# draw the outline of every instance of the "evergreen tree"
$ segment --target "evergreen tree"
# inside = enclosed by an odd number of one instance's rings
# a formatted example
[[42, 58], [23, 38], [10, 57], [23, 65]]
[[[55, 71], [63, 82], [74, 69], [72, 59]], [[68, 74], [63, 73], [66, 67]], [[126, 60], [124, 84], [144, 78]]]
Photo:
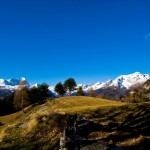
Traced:
[[51, 96], [51, 92], [50, 94], [49, 91], [48, 87], [49, 87], [46, 83], [42, 83], [39, 87], [32, 87], [28, 92], [29, 97], [30, 101], [32, 104], [37, 103], [42, 103], [48, 98]]
[[39, 95], [40, 93], [39, 88], [35, 87], [32, 87], [28, 92], [29, 97], [30, 101], [32, 104], [40, 102], [39, 101]]
[[81, 86], [80, 86], [77, 91], [76, 96], [84, 96], [85, 95], [83, 90]]
[[13, 113], [14, 111], [13, 103], [14, 93], [12, 93], [4, 97], [4, 99], [1, 99], [0, 102], [0, 116], [3, 115], [7, 115]]
[[14, 93], [12, 93], [8, 95], [4, 98], [4, 100], [6, 104], [6, 113], [9, 114], [14, 112], [13, 100], [14, 98]]
[[64, 86], [65, 90], [69, 90], [69, 95], [71, 95], [71, 90], [72, 92], [75, 88], [76, 86], [76, 82], [73, 78], [69, 78], [64, 82]]
[[58, 93], [57, 94], [60, 96], [64, 96], [63, 95], [65, 92], [65, 90], [61, 82], [60, 82], [56, 84], [54, 91]]
[[42, 83], [40, 87], [37, 89], [39, 89], [38, 98], [40, 100], [37, 100], [41, 103], [45, 101], [45, 100], [51, 96], [51, 94], [49, 92], [48, 86], [49, 88], [48, 84], [44, 83]]
[[89, 91], [89, 96], [94, 97], [96, 97], [95, 93], [92, 87], [91, 87]]
[[29, 101], [26, 85], [26, 81], [25, 80], [21, 80], [19, 85], [18, 86], [18, 87], [15, 92], [13, 104], [14, 104], [14, 108], [18, 111], [19, 110], [23, 110], [23, 108], [29, 105]]

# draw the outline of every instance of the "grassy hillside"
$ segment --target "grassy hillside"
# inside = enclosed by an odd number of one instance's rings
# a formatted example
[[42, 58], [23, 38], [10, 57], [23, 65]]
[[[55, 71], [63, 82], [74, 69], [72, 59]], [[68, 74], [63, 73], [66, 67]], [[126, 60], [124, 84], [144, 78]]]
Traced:
[[61, 113], [84, 113], [89, 111], [89, 112], [97, 109], [100, 108], [104, 107], [117, 106], [123, 105], [123, 103], [114, 101], [112, 101], [104, 99], [89, 97], [79, 96], [75, 96], [73, 97], [66, 97], [55, 99], [55, 101], [49, 102], [48, 103], [48, 104], [51, 108], [52, 111], [55, 111]]
[[28, 149], [26, 150], [35, 149], [44, 150], [49, 149], [58, 149], [59, 143], [59, 139], [62, 133], [63, 129], [68, 127], [71, 132], [72, 127], [76, 117], [76, 113], [86, 117], [90, 122], [90, 127], [82, 129], [82, 135], [86, 141], [91, 142], [95, 142], [101, 140], [106, 142], [110, 147], [117, 146], [122, 147], [126, 149], [139, 149], [145, 148], [144, 146], [148, 144], [150, 139], [150, 126], [149, 128], [150, 120], [150, 103], [133, 104], [129, 104], [97, 98], [87, 97], [65, 97], [52, 100], [50, 100], [43, 104], [39, 105], [30, 106], [25, 109], [25, 113], [20, 112], [6, 116], [0, 117], [0, 122], [2, 123], [0, 126], [0, 149], [6, 150], [7, 149]]

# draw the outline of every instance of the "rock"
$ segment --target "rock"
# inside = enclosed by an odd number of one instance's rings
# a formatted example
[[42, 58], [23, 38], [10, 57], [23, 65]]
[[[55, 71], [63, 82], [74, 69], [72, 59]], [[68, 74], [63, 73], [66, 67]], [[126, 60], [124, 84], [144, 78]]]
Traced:
[[28, 123], [26, 121], [24, 124], [20, 125], [20, 128], [27, 128], [28, 127]]
[[83, 150], [107, 150], [109, 148], [107, 143], [103, 141], [98, 141], [98, 142], [85, 146], [82, 148], [80, 149]]

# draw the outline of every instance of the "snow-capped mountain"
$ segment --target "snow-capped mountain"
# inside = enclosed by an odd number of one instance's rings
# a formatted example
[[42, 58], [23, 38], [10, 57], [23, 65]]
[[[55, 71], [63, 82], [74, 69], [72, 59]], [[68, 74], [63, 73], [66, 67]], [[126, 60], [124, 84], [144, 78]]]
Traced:
[[36, 87], [35, 88], [41, 87], [40, 86], [40, 84], [36, 83], [30, 86], [30, 88]]
[[139, 72], [135, 72], [135, 73], [127, 75], [122, 75], [118, 77], [114, 80], [113, 81], [110, 86], [115, 86], [116, 88], [116, 86], [120, 88], [121, 88], [125, 87], [123, 88], [130, 89], [132, 87], [138, 86], [142, 84], [148, 80], [149, 78], [150, 80], [150, 74], [142, 74]]
[[[0, 89], [6, 89], [13, 90], [17, 88], [21, 80], [26, 80], [23, 76], [22, 78], [16, 78], [5, 80], [7, 79], [0, 79]], [[30, 84], [26, 81], [26, 86], [29, 87], [30, 87]]]
[[[134, 87], [137, 87], [141, 85], [146, 82], [146, 81], [150, 79], [150, 74], [142, 74], [139, 72], [135, 72], [135, 73], [127, 75], [123, 75], [119, 76], [115, 79], [113, 80], [109, 80], [106, 82], [98, 82], [94, 84], [86, 84], [88, 85], [79, 84], [77, 85], [77, 89], [80, 85], [82, 87], [84, 91], [88, 93], [89, 89], [91, 89], [91, 88], [96, 91], [102, 89], [106, 89], [112, 87], [116, 88], [117, 89], [121, 89], [123, 88], [128, 90]], [[18, 86], [21, 80], [26, 80], [25, 78], [16, 79], [14, 78], [15, 79], [10, 79], [8, 80], [4, 79], [0, 79], [0, 90], [7, 90], [14, 91]], [[31, 85], [26, 81], [26, 86], [29, 88], [35, 87], [39, 87], [41, 85], [37, 83]], [[57, 95], [57, 94], [54, 90], [54, 86], [49, 86], [49, 91], [55, 95]], [[73, 93], [77, 92], [75, 91], [71, 92]]]
[[130, 89], [130, 88], [139, 86], [144, 83], [148, 80], [150, 79], [150, 74], [142, 74], [139, 72], [135, 72], [135, 73], [127, 75], [122, 75], [113, 80], [107, 80], [109, 81], [102, 83], [104, 82], [98, 82], [94, 84], [86, 85], [79, 84], [78, 87], [81, 86], [82, 86], [82, 87], [84, 91], [88, 91], [91, 88], [93, 88], [93, 90], [97, 90], [103, 88], [113, 87], [120, 88]]

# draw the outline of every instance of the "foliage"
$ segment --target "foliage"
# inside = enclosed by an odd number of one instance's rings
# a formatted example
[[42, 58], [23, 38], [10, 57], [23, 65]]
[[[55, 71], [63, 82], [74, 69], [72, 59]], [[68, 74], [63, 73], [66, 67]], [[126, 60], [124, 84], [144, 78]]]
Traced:
[[42, 103], [48, 98], [52, 95], [48, 93], [49, 89], [48, 91], [48, 85], [46, 83], [42, 83], [39, 87], [34, 87], [29, 90], [28, 93], [30, 101], [32, 104], [37, 103]]
[[76, 97], [77, 96], [84, 96], [85, 95], [83, 90], [81, 86], [77, 89]]
[[70, 92], [74, 90], [76, 85], [76, 83], [74, 79], [72, 78], [68, 78], [64, 83], [64, 87], [65, 89], [70, 91]]
[[150, 80], [148, 80], [148, 81], [143, 84], [143, 85], [135, 89], [134, 89], [129, 93], [128, 93], [125, 95], [124, 96], [122, 99], [123, 101], [131, 103], [138, 103], [150, 101], [150, 89], [149, 91], [150, 87]]
[[39, 98], [38, 96], [39, 100], [40, 104], [41, 103], [45, 101], [45, 100], [51, 96], [52, 95], [48, 93], [49, 89], [48, 91], [48, 85], [46, 83], [42, 83], [40, 87], [39, 88]]
[[60, 82], [56, 84], [54, 91], [58, 93], [59, 96], [63, 96], [63, 95], [65, 92], [64, 86], [63, 86], [61, 82]]
[[102, 94], [98, 94], [96, 97], [104, 99], [106, 99], [106, 94], [104, 93], [100, 93]]
[[[7, 116], [0, 117], [0, 121], [5, 125], [1, 125], [0, 128], [5, 128], [5, 136], [1, 139], [0, 149], [35, 149], [39, 150], [42, 149], [46, 150], [51, 149], [59, 149], [59, 141], [62, 134], [63, 129], [67, 129], [66, 131], [66, 135], [73, 136], [74, 132], [73, 131], [74, 120], [76, 119], [76, 114], [82, 115], [85, 119], [89, 121], [89, 126], [83, 128], [81, 127], [79, 131], [80, 135], [82, 136], [84, 141], [89, 145], [94, 142], [99, 141], [104, 141], [108, 143], [110, 149], [116, 146], [126, 149], [145, 149], [149, 144], [149, 133], [150, 129], [149, 125], [150, 109], [150, 104], [149, 102], [137, 104], [127, 104], [119, 102], [97, 98], [81, 96], [73, 96], [71, 97], [66, 97], [58, 98], [53, 101], [48, 101], [44, 104], [34, 106], [31, 110], [26, 113], [22, 113], [21, 118], [13, 118], [12, 120], [13, 115], [19, 115], [20, 112]], [[36, 120], [37, 122], [34, 126], [32, 120]], [[27, 132], [28, 126], [31, 126], [31, 130]], [[41, 114], [38, 114], [40, 110]], [[2, 131], [0, 130], [0, 136]], [[8, 121], [6, 120], [11, 119]], [[32, 124], [29, 123], [32, 122]]]
[[18, 87], [15, 92], [14, 99], [13, 103], [14, 105], [15, 110], [18, 110], [16, 111], [21, 110], [24, 108], [29, 105], [29, 99], [26, 86], [26, 81], [25, 80], [21, 80], [20, 85], [19, 83]]
[[14, 94], [14, 93], [13, 93], [9, 95], [4, 98], [5, 99], [0, 100], [0, 115], [6, 115], [14, 112], [13, 102]]
[[47, 98], [51, 96], [52, 95], [48, 93], [48, 85], [44, 83], [39, 87], [38, 88], [34, 87], [30, 89], [27, 89], [26, 86], [26, 81], [24, 80], [22, 80], [18, 86], [18, 87], [15, 92], [9, 95], [4, 97], [4, 99], [1, 99], [0, 102], [0, 115], [6, 115], [12, 113], [16, 111], [23, 110], [23, 108], [24, 108], [30, 104], [39, 103], [43, 103]]
[[68, 78], [64, 83], [64, 88], [67, 90], [69, 90], [69, 95], [71, 95], [71, 91], [73, 91], [75, 89], [76, 85], [77, 85], [75, 80], [72, 78]]
[[28, 89], [28, 93], [31, 104], [37, 103], [39, 100], [39, 89], [36, 87], [32, 87], [29, 91]]
[[94, 97], [96, 97], [95, 93], [92, 87], [91, 89], [90, 87], [89, 92], [89, 96]]

